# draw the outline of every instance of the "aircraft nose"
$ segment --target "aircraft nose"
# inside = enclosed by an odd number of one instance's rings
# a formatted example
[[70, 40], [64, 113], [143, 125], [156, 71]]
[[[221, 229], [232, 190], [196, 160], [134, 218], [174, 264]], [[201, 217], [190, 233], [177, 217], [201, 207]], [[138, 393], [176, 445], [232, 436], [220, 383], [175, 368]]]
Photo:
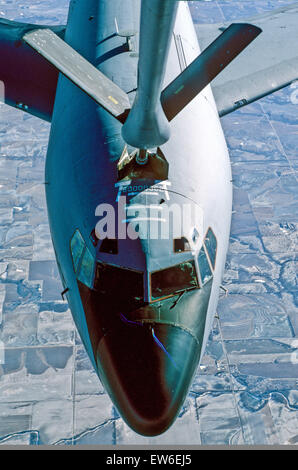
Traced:
[[167, 430], [176, 418], [184, 401], [199, 358], [200, 349], [196, 340], [190, 333], [183, 329], [174, 325], [159, 323], [141, 323], [129, 321], [124, 315], [120, 315], [119, 323], [115, 328], [102, 337], [97, 347], [97, 361], [99, 374], [106, 388], [123, 418], [131, 428], [143, 435], [151, 436], [160, 434]]

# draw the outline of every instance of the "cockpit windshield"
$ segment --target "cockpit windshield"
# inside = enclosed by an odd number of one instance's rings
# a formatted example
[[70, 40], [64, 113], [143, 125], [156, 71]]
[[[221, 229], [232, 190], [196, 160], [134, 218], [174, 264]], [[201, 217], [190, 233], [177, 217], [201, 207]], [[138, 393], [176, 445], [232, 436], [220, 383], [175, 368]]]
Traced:
[[153, 300], [162, 298], [174, 295], [183, 291], [198, 288], [199, 287], [194, 260], [188, 261], [180, 264], [151, 274], [151, 295]]
[[106, 295], [120, 299], [132, 299], [135, 301], [143, 301], [144, 295], [144, 274], [141, 272], [102, 263], [97, 263], [96, 273], [94, 285], [94, 290], [98, 291], [101, 295]]

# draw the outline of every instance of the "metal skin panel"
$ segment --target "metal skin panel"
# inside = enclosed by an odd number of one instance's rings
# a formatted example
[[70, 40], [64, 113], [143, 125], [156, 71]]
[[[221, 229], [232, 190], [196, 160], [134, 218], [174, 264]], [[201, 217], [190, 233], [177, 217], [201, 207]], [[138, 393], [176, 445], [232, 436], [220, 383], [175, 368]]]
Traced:
[[[93, 364], [112, 399], [128, 423], [135, 431], [148, 435], [164, 432], [171, 424], [179, 412], [204, 349], [214, 317], [229, 238], [232, 198], [231, 174], [227, 148], [210, 87], [191, 102], [171, 124], [172, 136], [161, 149], [169, 165], [167, 193], [163, 190], [149, 194], [140, 190], [133, 198], [134, 203], [154, 204], [162, 198], [181, 205], [186, 202], [199, 207], [203, 214], [198, 227], [199, 237], [193, 253], [173, 253], [171, 244], [167, 243], [164, 251], [152, 241], [128, 240], [119, 241], [119, 255], [101, 253], [92, 243], [90, 235], [98, 220], [94, 212], [100, 203], [109, 203], [115, 206], [119, 190], [117, 183], [117, 162], [126, 146], [121, 134], [121, 124], [64, 77], [60, 75], [57, 92], [46, 165], [46, 191], [50, 225], [53, 241], [72, 314], [80, 335]], [[116, 307], [111, 300], [103, 300], [98, 307], [98, 297], [93, 298], [87, 309], [86, 298], [80, 291], [73, 268], [70, 250], [70, 240], [76, 229], [79, 229], [92, 255], [109, 264], [143, 268], [146, 280], [145, 303], [150, 306], [149, 272], [155, 267], [172, 266], [187, 258], [196, 258], [205, 234], [211, 225], [218, 240], [217, 260], [210, 294], [202, 299], [203, 291], [192, 291], [182, 297], [175, 307], [171, 309], [176, 297], [160, 301], [160, 321], [154, 315], [140, 332], [122, 321], [120, 313], [128, 317], [132, 312], [124, 301]], [[65, 37], [66, 42], [129, 94], [132, 103], [137, 83], [138, 32], [132, 39], [132, 48], [123, 50], [124, 38], [115, 34], [115, 17], [121, 30], [138, 31], [140, 12], [140, 0], [125, 1], [125, 9], [122, 1], [73, 0], [71, 4], [68, 24]], [[179, 1], [179, 8], [173, 34], [180, 36], [186, 63], [190, 63], [200, 52], [188, 5]], [[175, 40], [173, 35], [164, 80], [164, 86], [181, 72]], [[112, 324], [102, 338], [94, 322], [90, 322], [89, 309], [99, 312], [92, 317], [99, 321], [102, 311]], [[142, 399], [149, 387], [143, 376], [150, 366], [151, 401]], [[200, 309], [204, 310], [201, 323], [197, 323]], [[141, 321], [146, 313], [140, 310], [137, 315]], [[138, 358], [139, 367], [131, 358]], [[198, 333], [189, 333], [194, 327]], [[172, 359], [178, 366], [178, 371], [173, 365]], [[77, 32], [84, 30], [84, 36]]]

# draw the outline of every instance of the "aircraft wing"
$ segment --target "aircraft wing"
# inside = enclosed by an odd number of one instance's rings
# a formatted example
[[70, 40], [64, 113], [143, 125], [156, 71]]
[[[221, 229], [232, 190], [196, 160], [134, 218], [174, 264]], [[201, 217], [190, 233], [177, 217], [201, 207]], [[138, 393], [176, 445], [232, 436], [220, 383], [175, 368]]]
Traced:
[[0, 69], [1, 93], [4, 88], [4, 101], [9, 105], [20, 109], [47, 121], [51, 121], [56, 92], [57, 83], [59, 74], [58, 70], [23, 41], [23, 36], [28, 32], [37, 29], [49, 28], [61, 38], [64, 38], [65, 26], [42, 26], [11, 21], [0, 18]]
[[[215, 78], [211, 85], [217, 105], [221, 117], [278, 90], [288, 85], [298, 78], [298, 3], [272, 11], [262, 15], [244, 20], [264, 30], [262, 34], [257, 37], [253, 43], [219, 75]], [[197, 24], [196, 28], [200, 45], [203, 50], [223, 31], [230, 25], [227, 24]]]

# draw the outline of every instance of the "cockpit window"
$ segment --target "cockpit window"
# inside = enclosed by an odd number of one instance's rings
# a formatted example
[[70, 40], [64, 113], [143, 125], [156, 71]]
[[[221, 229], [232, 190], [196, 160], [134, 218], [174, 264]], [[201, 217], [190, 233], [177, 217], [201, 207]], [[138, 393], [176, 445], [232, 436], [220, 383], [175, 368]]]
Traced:
[[206, 246], [213, 269], [215, 268], [216, 255], [217, 247], [217, 243], [216, 238], [211, 228], [209, 228], [205, 240], [205, 246]]
[[195, 265], [194, 261], [191, 260], [169, 268], [159, 271], [155, 272], [151, 274], [151, 295], [153, 300], [154, 300], [173, 295], [182, 291], [187, 290], [194, 289], [199, 287], [196, 272]]
[[188, 251], [191, 251], [190, 245], [188, 241], [185, 237], [181, 237], [183, 238], [175, 239], [174, 240], [174, 252], [177, 253]]
[[195, 228], [194, 228], [192, 236], [192, 240], [194, 244], [195, 243], [196, 244], [199, 238], [199, 233], [197, 229]]
[[77, 272], [79, 265], [79, 263], [85, 247], [85, 243], [83, 238], [79, 231], [80, 230], [76, 230], [71, 240], [71, 251], [73, 262], [75, 272]]
[[120, 299], [131, 299], [139, 301], [143, 301], [144, 295], [144, 277], [143, 272], [136, 271], [116, 266], [114, 266], [102, 263], [97, 263], [96, 276], [94, 285], [94, 289], [104, 295], [108, 295]]
[[82, 283], [91, 288], [93, 283], [94, 268], [95, 262], [94, 258], [89, 250], [86, 246], [85, 242], [79, 230], [76, 230], [71, 240], [70, 245], [71, 249], [71, 253], [73, 261], [74, 270], [78, 278]]
[[103, 253], [116, 254], [118, 254], [118, 241], [117, 239], [113, 239], [105, 238], [102, 242], [99, 251]]
[[198, 262], [201, 276], [201, 280], [203, 285], [212, 277], [212, 272], [206, 255], [205, 250], [203, 245], [198, 256]]
[[93, 280], [94, 269], [95, 261], [92, 255], [87, 247], [86, 247], [81, 263], [78, 276], [78, 280], [80, 281], [87, 286], [91, 288], [92, 288]]

